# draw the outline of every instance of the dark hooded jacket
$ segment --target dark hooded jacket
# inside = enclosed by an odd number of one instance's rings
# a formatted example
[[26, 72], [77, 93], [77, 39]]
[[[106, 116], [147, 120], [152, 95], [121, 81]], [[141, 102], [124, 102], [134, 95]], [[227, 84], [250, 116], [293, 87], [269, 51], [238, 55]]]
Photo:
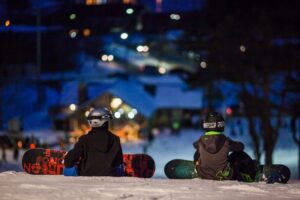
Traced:
[[214, 131], [211, 135], [209, 131], [207, 133], [199, 138], [200, 139], [193, 144], [196, 150], [194, 157], [194, 161], [198, 161], [197, 170], [201, 178], [205, 179], [222, 180], [227, 179], [231, 179], [233, 173], [228, 162], [228, 156], [229, 152], [234, 151], [243, 151], [244, 147], [242, 143], [233, 141], [229, 138], [222, 134]]
[[78, 172], [80, 176], [116, 176], [116, 168], [120, 166], [123, 162], [123, 157], [122, 150], [119, 137], [113, 134], [106, 128], [100, 128], [94, 128], [86, 135], [81, 136], [78, 141], [75, 145], [73, 149], [69, 151], [65, 157], [64, 163], [66, 168], [76, 165], [78, 166]]

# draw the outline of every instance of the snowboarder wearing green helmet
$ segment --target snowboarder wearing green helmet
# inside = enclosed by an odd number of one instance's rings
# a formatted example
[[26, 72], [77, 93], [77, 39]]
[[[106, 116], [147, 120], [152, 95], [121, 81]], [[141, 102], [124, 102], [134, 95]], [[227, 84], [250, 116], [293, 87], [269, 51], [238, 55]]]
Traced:
[[231, 180], [250, 181], [255, 179], [256, 173], [256, 166], [254, 161], [244, 152], [244, 144], [240, 142], [234, 141], [224, 135], [223, 132], [225, 127], [225, 123], [224, 119], [220, 113], [214, 112], [209, 112], [206, 116], [203, 125], [203, 129], [205, 130], [205, 134], [203, 135], [193, 144], [196, 150], [194, 155], [194, 159], [196, 166], [197, 171], [200, 177], [204, 179], [221, 180]]

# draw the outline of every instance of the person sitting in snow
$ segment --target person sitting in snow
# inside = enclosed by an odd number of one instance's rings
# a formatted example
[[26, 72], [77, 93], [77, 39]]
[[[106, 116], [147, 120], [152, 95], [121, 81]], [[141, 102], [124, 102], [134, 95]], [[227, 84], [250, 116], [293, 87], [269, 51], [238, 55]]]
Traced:
[[[203, 127], [206, 133], [202, 136], [195, 142], [193, 144], [196, 150], [194, 156], [194, 160], [196, 165], [196, 169], [200, 177], [204, 179], [221, 180], [234, 180], [245, 181], [250, 182], [255, 180], [256, 174], [256, 163], [243, 151], [244, 147], [243, 143], [234, 141], [227, 137], [223, 133], [225, 125], [224, 118], [219, 113], [215, 112], [209, 112], [206, 116], [203, 123]], [[230, 151], [232, 153], [229, 155]]]
[[67, 176], [77, 176], [75, 175], [84, 176], [123, 176], [123, 157], [122, 148], [120, 142], [120, 138], [112, 133], [108, 130], [109, 126], [109, 122], [112, 118], [112, 113], [106, 108], [104, 107], [92, 110], [87, 118], [88, 122], [92, 129], [87, 134], [80, 137], [74, 148], [67, 153], [64, 159], [64, 166], [65, 164], [64, 175]]

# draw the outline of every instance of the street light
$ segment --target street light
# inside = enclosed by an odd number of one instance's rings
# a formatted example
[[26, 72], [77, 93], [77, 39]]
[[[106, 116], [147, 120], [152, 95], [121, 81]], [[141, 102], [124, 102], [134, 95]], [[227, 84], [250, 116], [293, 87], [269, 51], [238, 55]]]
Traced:
[[108, 55], [104, 54], [101, 56], [101, 60], [105, 62], [106, 61], [108, 60]]
[[75, 38], [77, 35], [78, 31], [74, 29], [73, 29], [69, 31], [69, 34], [71, 38]]
[[130, 15], [134, 13], [134, 10], [132, 8], [128, 8], [127, 10], [126, 8], [126, 14]]
[[132, 112], [130, 112], [129, 111], [128, 116], [129, 119], [133, 119], [135, 116], [136, 115]]
[[201, 68], [205, 69], [206, 67], [207, 69], [207, 63], [204, 61], [203, 60], [200, 64]]
[[69, 19], [72, 20], [76, 19], [76, 15], [77, 14], [73, 13], [69, 15]]
[[113, 61], [114, 60], [114, 56], [112, 55], [108, 55], [107, 60], [108, 61]]
[[101, 60], [105, 62], [109, 62], [114, 60], [114, 56], [112, 55], [108, 55], [104, 54], [101, 56]]
[[149, 51], [149, 47], [146, 45], [138, 45], [136, 49], [137, 49], [138, 52], [148, 52]]
[[134, 108], [130, 111], [136, 115], [138, 113], [137, 109]]
[[142, 45], [138, 45], [140, 46], [136, 46], [138, 47], [136, 48], [138, 52], [143, 52], [144, 48]]
[[170, 19], [175, 20], [176, 20], [176, 21], [181, 19], [180, 15], [178, 14], [170, 14]]
[[128, 38], [128, 34], [124, 32], [125, 33], [121, 33], [120, 38], [124, 40], [126, 40]]
[[244, 45], [240, 45], [240, 51], [244, 53], [246, 51], [246, 47]]
[[146, 45], [143, 46], [143, 51], [146, 52], [148, 52], [149, 51], [149, 47]]
[[121, 113], [119, 112], [115, 112], [114, 115], [115, 118], [119, 119], [121, 117]]
[[71, 111], [75, 111], [77, 108], [78, 107], [74, 104], [70, 104], [69, 108]]

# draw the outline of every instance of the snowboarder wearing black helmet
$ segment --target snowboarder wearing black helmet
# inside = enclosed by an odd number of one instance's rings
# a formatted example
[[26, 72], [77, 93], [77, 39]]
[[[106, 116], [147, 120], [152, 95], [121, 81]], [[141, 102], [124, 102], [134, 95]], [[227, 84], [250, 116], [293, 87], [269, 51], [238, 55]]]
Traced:
[[[225, 125], [224, 118], [219, 113], [215, 112], [211, 112], [207, 114], [203, 123], [203, 127], [206, 133], [202, 136], [193, 144], [196, 150], [194, 156], [194, 160], [196, 164], [196, 168], [198, 173], [200, 177], [204, 179], [221, 180], [233, 180], [250, 181], [255, 178], [255, 168], [254, 163], [250, 157], [243, 151], [244, 147], [243, 143], [234, 141], [222, 134], [224, 130]], [[230, 152], [234, 152], [230, 156], [229, 155]]]
[[78, 142], [75, 144], [74, 148], [67, 153], [64, 160], [65, 169], [64, 171], [64, 175], [69, 176], [79, 175], [82, 176], [121, 176], [123, 171], [122, 162], [123, 164], [123, 155], [119, 137], [113, 134], [108, 130], [109, 126], [109, 122], [112, 117], [111, 112], [106, 108], [98, 108], [91, 111], [87, 118], [88, 121], [92, 129], [87, 134], [80, 137]]

